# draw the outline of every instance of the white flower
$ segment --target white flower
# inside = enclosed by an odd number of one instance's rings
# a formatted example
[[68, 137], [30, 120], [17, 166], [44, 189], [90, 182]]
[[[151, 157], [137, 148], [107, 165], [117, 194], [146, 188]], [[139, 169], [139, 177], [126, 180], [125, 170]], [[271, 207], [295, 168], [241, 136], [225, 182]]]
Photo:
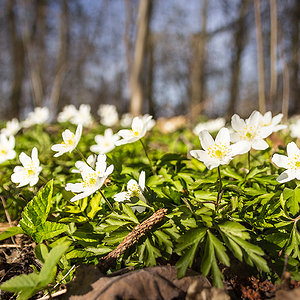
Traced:
[[18, 187], [21, 187], [30, 184], [30, 186], [33, 186], [38, 182], [39, 178], [39, 173], [40, 173], [42, 169], [39, 165], [38, 152], [36, 147], [35, 146], [32, 150], [31, 158], [23, 152], [19, 155], [19, 159], [23, 166], [24, 167], [18, 166], [14, 167], [14, 172], [11, 176], [11, 180], [15, 183], [19, 183]]
[[46, 107], [36, 107], [33, 112], [31, 112], [29, 113], [27, 118], [23, 121], [22, 125], [26, 128], [36, 124], [42, 124], [46, 123], [49, 119], [50, 113], [48, 108]]
[[82, 177], [82, 182], [78, 183], [68, 183], [65, 188], [67, 191], [71, 191], [75, 193], [79, 193], [70, 200], [73, 202], [83, 198], [87, 197], [95, 192], [100, 189], [109, 175], [113, 172], [114, 166], [110, 165], [107, 169], [106, 155], [98, 155], [96, 166], [95, 170], [88, 165], [84, 162], [80, 161], [76, 162], [75, 166], [79, 169]]
[[7, 160], [14, 159], [16, 155], [16, 153], [14, 150], [15, 144], [15, 140], [14, 136], [7, 137], [6, 135], [2, 134], [0, 134], [0, 164]]
[[153, 117], [148, 114], [146, 114], [142, 116], [143, 121], [145, 122], [147, 131], [149, 131], [155, 126], [156, 122], [153, 118]]
[[[87, 164], [92, 168], [94, 168], [97, 160], [97, 156], [92, 154], [93, 155], [89, 155], [87, 159]], [[80, 173], [80, 170], [76, 168], [77, 169], [72, 169], [72, 171], [70, 172], [75, 173]], [[82, 164], [86, 164], [84, 162], [78, 161], [77, 163], [78, 165]]]
[[199, 137], [201, 145], [204, 150], [193, 150], [189, 153], [195, 158], [203, 162], [206, 166], [210, 170], [220, 165], [224, 165], [229, 163], [235, 155], [246, 153], [248, 150], [248, 144], [243, 141], [230, 145], [230, 136], [228, 128], [222, 128], [217, 135], [215, 141], [206, 129], [200, 132]]
[[214, 132], [218, 131], [225, 126], [225, 122], [226, 123], [224, 118], [218, 118], [216, 119], [210, 120], [206, 122], [201, 122], [197, 124], [193, 131], [196, 135], [200, 135], [199, 134], [202, 130], [206, 130], [209, 132]]
[[90, 149], [92, 150], [90, 151], [100, 154], [104, 154], [109, 152], [115, 148], [115, 144], [119, 139], [120, 138], [118, 134], [115, 134], [114, 136], [112, 129], [109, 128], [105, 130], [104, 135], [96, 135], [95, 137], [96, 145], [92, 145]]
[[77, 125], [81, 124], [84, 126], [88, 127], [92, 124], [93, 120], [90, 112], [91, 108], [90, 105], [85, 104], [81, 104], [79, 108], [79, 110], [77, 110], [75, 115], [72, 117], [71, 122], [72, 124], [76, 124]]
[[78, 112], [75, 106], [73, 105], [68, 105], [64, 107], [62, 112], [59, 113], [57, 118], [58, 122], [70, 122], [75, 115], [76, 117], [77, 112]]
[[131, 130], [125, 129], [119, 131], [118, 134], [122, 139], [116, 142], [116, 146], [134, 142], [140, 139], [145, 136], [146, 132], [148, 131], [153, 124], [151, 121], [152, 120], [152, 116], [149, 116], [145, 117], [135, 117], [132, 122], [132, 128]]
[[296, 122], [296, 123], [291, 124], [289, 127], [291, 132], [291, 136], [294, 138], [300, 138], [300, 120], [299, 118]]
[[287, 170], [280, 174], [281, 175], [277, 178], [277, 182], [284, 183], [291, 180], [296, 179], [300, 180], [300, 151], [296, 144], [292, 142], [287, 145], [287, 152], [288, 156], [276, 154], [274, 154], [272, 158], [272, 162], [279, 167], [287, 169]]
[[271, 127], [273, 133], [283, 129], [287, 128], [287, 125], [278, 124], [281, 122], [283, 115], [281, 113], [277, 115], [272, 118], [272, 114], [270, 110], [263, 115], [261, 115], [261, 119], [259, 125], [260, 127], [269, 126]]
[[101, 119], [100, 121], [101, 123], [102, 124], [108, 127], [109, 127], [113, 126], [117, 124], [119, 120], [118, 113], [115, 105], [105, 104], [101, 104], [103, 105], [100, 105], [98, 110], [97, 112]]
[[54, 157], [62, 156], [61, 155], [67, 152], [71, 153], [76, 147], [80, 139], [82, 132], [82, 126], [83, 125], [79, 124], [76, 130], [75, 136], [70, 130], [66, 130], [62, 133], [63, 141], [61, 144], [56, 144], [51, 147], [52, 150], [57, 152], [59, 152], [54, 155]]
[[6, 128], [3, 128], [1, 131], [1, 133], [7, 136], [9, 136], [13, 135], [13, 136], [21, 129], [21, 125], [17, 118], [13, 118], [12, 120], [7, 122], [6, 124]]
[[131, 123], [132, 123], [133, 117], [130, 113], [125, 113], [124, 115], [123, 113], [121, 120], [120, 119], [120, 124], [123, 128], [127, 128], [130, 127]]
[[267, 126], [261, 127], [260, 124], [261, 119], [261, 115], [258, 111], [254, 111], [248, 119], [244, 120], [240, 118], [237, 114], [233, 115], [232, 118], [231, 124], [234, 131], [231, 135], [231, 140], [234, 144], [234, 142], [243, 141], [247, 142], [248, 146], [248, 152], [252, 148], [256, 150], [264, 150], [269, 147], [268, 143], [265, 141], [263, 139], [269, 136], [272, 132], [272, 126]]
[[[145, 186], [145, 173], [143, 170], [140, 174], [138, 184], [135, 179], [130, 179], [127, 184], [127, 191], [123, 192], [121, 192], [113, 196], [114, 200], [120, 202], [122, 202], [126, 200], [129, 201], [131, 197], [136, 197], [143, 201], [143, 202], [148, 203], [143, 195], [143, 193]], [[139, 212], [143, 212], [146, 208], [142, 206], [134, 206], [132, 207], [131, 207], [133, 211], [137, 210]]]

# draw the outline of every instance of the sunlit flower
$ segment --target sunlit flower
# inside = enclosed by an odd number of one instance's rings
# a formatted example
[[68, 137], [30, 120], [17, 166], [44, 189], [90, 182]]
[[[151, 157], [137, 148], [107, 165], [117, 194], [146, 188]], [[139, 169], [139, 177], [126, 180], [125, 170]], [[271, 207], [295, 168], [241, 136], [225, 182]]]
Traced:
[[263, 115], [261, 115], [259, 126], [264, 127], [266, 126], [270, 126], [272, 130], [272, 132], [276, 132], [283, 129], [287, 128], [287, 125], [279, 124], [281, 121], [283, 117], [283, 114], [280, 113], [272, 118], [272, 114], [270, 110]]
[[74, 105], [68, 105], [63, 108], [62, 112], [59, 113], [57, 118], [58, 122], [69, 122], [71, 121], [73, 117], [75, 117], [78, 111]]
[[36, 107], [33, 111], [29, 113], [27, 118], [22, 122], [23, 127], [27, 128], [33, 125], [38, 124], [43, 124], [49, 121], [50, 113], [48, 108], [46, 107]]
[[[147, 202], [144, 196], [143, 197], [143, 193], [145, 186], [145, 173], [143, 170], [140, 174], [139, 178], [139, 182], [137, 184], [137, 181], [133, 179], [130, 179], [127, 184], [127, 191], [123, 192], [121, 192], [113, 196], [114, 200], [119, 202], [128, 201], [133, 197], [137, 197], [138, 198], [144, 202], [147, 203]], [[137, 210], [139, 212], [143, 212], [146, 208], [142, 206], [134, 206], [132, 207], [133, 211]]]
[[264, 139], [268, 137], [272, 132], [272, 126], [260, 126], [261, 115], [258, 111], [254, 111], [248, 119], [244, 120], [240, 118], [237, 114], [233, 115], [232, 118], [231, 125], [234, 131], [231, 135], [231, 141], [234, 143], [239, 141], [243, 141], [247, 142], [248, 146], [248, 152], [252, 148], [256, 150], [264, 150], [269, 147], [268, 143]]
[[202, 130], [206, 130], [209, 132], [216, 132], [218, 131], [225, 126], [225, 122], [226, 123], [224, 118], [219, 118], [211, 120], [210, 120], [206, 122], [201, 122], [197, 124], [193, 131], [196, 135], [200, 135], [199, 134]]
[[118, 123], [119, 119], [117, 110], [115, 105], [105, 104], [101, 104], [103, 105], [100, 105], [98, 110], [97, 112], [101, 119], [100, 120], [101, 124], [102, 124], [108, 127], [114, 126]]
[[15, 144], [15, 140], [14, 136], [7, 137], [6, 135], [2, 134], [0, 134], [0, 164], [7, 160], [14, 159], [16, 155], [16, 153], [14, 150]]
[[117, 146], [125, 144], [134, 142], [140, 139], [145, 136], [146, 132], [148, 131], [153, 124], [152, 125], [151, 119], [152, 121], [152, 116], [148, 116], [146, 117], [135, 117], [132, 122], [132, 128], [131, 130], [125, 129], [119, 130], [118, 134], [122, 139], [118, 141], [115, 143]]
[[300, 151], [296, 144], [292, 142], [287, 145], [287, 152], [288, 156], [278, 154], [274, 154], [272, 158], [272, 162], [279, 167], [287, 169], [287, 170], [280, 174], [280, 176], [276, 179], [280, 183], [284, 183], [291, 180], [296, 179], [300, 180]]
[[[90, 154], [86, 160], [88, 165], [92, 168], [94, 168], [97, 160], [97, 156], [92, 154], [91, 156]], [[71, 173], [80, 173], [80, 167], [78, 168], [72, 169]], [[77, 166], [80, 166], [80, 164], [85, 164], [85, 162], [79, 161], [77, 161]]]
[[17, 134], [20, 129], [21, 129], [21, 125], [17, 118], [13, 118], [12, 120], [7, 122], [6, 124], [6, 128], [3, 128], [1, 131], [1, 133], [7, 136], [9, 136]]
[[79, 111], [78, 109], [73, 117], [72, 116], [71, 122], [72, 124], [76, 124], [77, 125], [81, 124], [86, 127], [88, 127], [93, 123], [93, 119], [91, 114], [90, 112], [91, 108], [90, 105], [85, 104], [81, 104], [79, 108]]
[[294, 138], [299, 138], [300, 140], [300, 119], [297, 120], [297, 121], [289, 126], [289, 128], [291, 132], [291, 136]]
[[230, 145], [230, 134], [228, 128], [222, 128], [217, 135], [215, 141], [206, 129], [200, 132], [199, 137], [201, 145], [204, 150], [193, 150], [189, 153], [195, 158], [203, 162], [206, 166], [210, 170], [221, 165], [227, 164], [232, 160], [234, 156], [248, 152], [248, 144], [243, 141], [238, 142], [234, 144]]
[[79, 170], [83, 180], [79, 183], [68, 183], [65, 188], [67, 191], [71, 191], [75, 193], [79, 193], [70, 200], [73, 202], [83, 198], [87, 197], [95, 192], [101, 188], [107, 178], [113, 171], [114, 167], [113, 165], [107, 166], [106, 159], [106, 155], [98, 155], [96, 166], [95, 170], [90, 166], [84, 162], [78, 161], [75, 165]]
[[127, 113], [123, 114], [120, 121], [120, 125], [124, 128], [126, 128], [130, 127], [133, 119], [133, 117], [130, 113]]
[[14, 168], [14, 172], [11, 176], [11, 180], [15, 183], [19, 183], [18, 187], [21, 187], [30, 184], [30, 186], [34, 186], [38, 181], [39, 179], [39, 173], [40, 173], [42, 169], [39, 165], [38, 152], [36, 147], [35, 146], [32, 150], [31, 157], [30, 157], [23, 152], [19, 155], [19, 159], [23, 166], [17, 166]]
[[153, 117], [148, 114], [146, 114], [142, 116], [142, 118], [143, 120], [146, 125], [147, 132], [148, 131], [149, 131], [155, 126], [156, 122], [153, 118]]
[[52, 150], [57, 152], [59, 152], [54, 155], [54, 157], [62, 156], [61, 155], [67, 152], [71, 153], [76, 147], [80, 139], [82, 132], [82, 126], [83, 125], [79, 124], [76, 130], [76, 132], [75, 134], [73, 133], [69, 130], [68, 129], [66, 130], [62, 133], [63, 141], [61, 144], [56, 144], [51, 147]]
[[112, 129], [109, 128], [105, 130], [104, 135], [96, 135], [95, 137], [96, 145], [92, 145], [90, 149], [92, 150], [90, 151], [100, 154], [104, 154], [109, 152], [115, 148], [115, 144], [120, 138], [121, 137], [117, 134], [113, 134], [113, 133]]

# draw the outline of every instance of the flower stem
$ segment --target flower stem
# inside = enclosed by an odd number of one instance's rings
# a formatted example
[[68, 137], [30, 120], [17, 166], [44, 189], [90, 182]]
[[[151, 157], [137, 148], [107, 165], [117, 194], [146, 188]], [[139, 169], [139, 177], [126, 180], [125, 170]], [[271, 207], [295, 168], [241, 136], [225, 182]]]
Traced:
[[85, 163], [89, 166], [90, 166], [86, 159], [80, 150], [76, 147], [75, 148], [76, 150]]
[[48, 181], [42, 176], [40, 174], [39, 177], [46, 185]]
[[249, 149], [248, 156], [248, 166], [249, 172], [251, 167], [250, 160], [250, 151]]
[[99, 190], [102, 196], [111, 210], [111, 211], [115, 211], [114, 210], [112, 206], [101, 190], [102, 189]]
[[217, 212], [219, 204], [220, 204], [220, 202], [222, 195], [222, 181], [220, 169], [220, 166], [218, 166], [219, 183], [219, 188], [218, 192], [217, 199], [215, 206], [215, 208], [216, 212]]
[[142, 145], [147, 158], [148, 158], [149, 164], [153, 174], [156, 175], [157, 175], [153, 167], [152, 161], [151, 160], [148, 154], [147, 149], [143, 141], [142, 140], [141, 138], [140, 141]]

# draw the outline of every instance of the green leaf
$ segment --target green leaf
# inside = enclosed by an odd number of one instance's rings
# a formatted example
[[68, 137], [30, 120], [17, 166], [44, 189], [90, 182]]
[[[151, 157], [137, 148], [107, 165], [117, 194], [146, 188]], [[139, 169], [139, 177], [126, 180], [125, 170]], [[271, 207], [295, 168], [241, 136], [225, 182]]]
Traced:
[[214, 247], [209, 235], [208, 234], [206, 241], [204, 253], [201, 265], [201, 271], [203, 275], [203, 276], [207, 276], [211, 268], [213, 260], [215, 256]]
[[52, 238], [64, 232], [68, 231], [68, 226], [65, 224], [46, 221], [46, 222], [36, 228], [36, 232], [31, 236], [35, 239], [36, 242], [41, 243], [43, 240]]
[[112, 251], [113, 249], [106, 246], [100, 245], [102, 246], [94, 247], [86, 247], [85, 250], [91, 252], [95, 255], [104, 255]]
[[53, 190], [53, 179], [47, 183], [45, 187], [39, 191], [37, 195], [28, 203], [24, 209], [22, 214], [22, 218], [20, 221], [20, 225], [26, 234], [31, 235], [35, 232], [37, 227], [43, 224], [46, 220], [48, 216], [50, 209]]
[[198, 247], [198, 243], [194, 243], [184, 254], [178, 261], [176, 264], [176, 269], [177, 267], [178, 271], [177, 275], [179, 279], [185, 276], [185, 275], [187, 268], [192, 266], [196, 252], [196, 251]]
[[208, 233], [208, 234], [210, 237], [212, 243], [213, 243], [215, 250], [215, 252], [218, 258], [221, 262], [227, 266], [230, 266], [230, 261], [228, 256], [226, 253], [226, 248], [225, 248], [220, 240], [209, 232]]
[[21, 227], [15, 226], [17, 227], [11, 227], [7, 229], [7, 230], [0, 234], [0, 241], [4, 240], [11, 237], [12, 236], [19, 234], [20, 234], [24, 233], [23, 229]]
[[43, 263], [45, 262], [46, 258], [48, 255], [49, 254], [47, 246], [43, 244], [40, 244], [36, 246], [34, 250], [36, 257]]
[[178, 240], [178, 244], [176, 247], [176, 251], [180, 252], [185, 249], [194, 244], [198, 244], [201, 240], [202, 241], [206, 233], [207, 228], [197, 228], [195, 229], [191, 229], [181, 236]]
[[102, 207], [100, 205], [102, 197], [100, 193], [97, 193], [96, 195], [91, 198], [88, 205], [86, 210], [87, 216], [91, 219], [93, 219], [99, 210], [101, 210]]
[[230, 233], [231, 234], [235, 236], [239, 237], [243, 239], [249, 239], [250, 237], [248, 233], [246, 231], [247, 229], [239, 223], [237, 222], [231, 221], [227, 221], [223, 223], [218, 225], [222, 232], [223, 232], [226, 234]]

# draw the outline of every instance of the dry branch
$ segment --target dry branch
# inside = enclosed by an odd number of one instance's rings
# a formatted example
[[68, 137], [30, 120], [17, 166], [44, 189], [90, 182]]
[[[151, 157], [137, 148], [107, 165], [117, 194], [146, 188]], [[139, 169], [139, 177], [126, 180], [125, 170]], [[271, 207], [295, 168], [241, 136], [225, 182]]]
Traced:
[[163, 209], [160, 209], [156, 212], [150, 217], [140, 224], [135, 227], [124, 239], [117, 247], [117, 248], [104, 257], [99, 263], [98, 267], [101, 269], [106, 269], [107, 268], [117, 259], [131, 246], [135, 244], [140, 238], [146, 234], [146, 232], [150, 230], [150, 229], [164, 218], [167, 212], [167, 209], [161, 208]]

